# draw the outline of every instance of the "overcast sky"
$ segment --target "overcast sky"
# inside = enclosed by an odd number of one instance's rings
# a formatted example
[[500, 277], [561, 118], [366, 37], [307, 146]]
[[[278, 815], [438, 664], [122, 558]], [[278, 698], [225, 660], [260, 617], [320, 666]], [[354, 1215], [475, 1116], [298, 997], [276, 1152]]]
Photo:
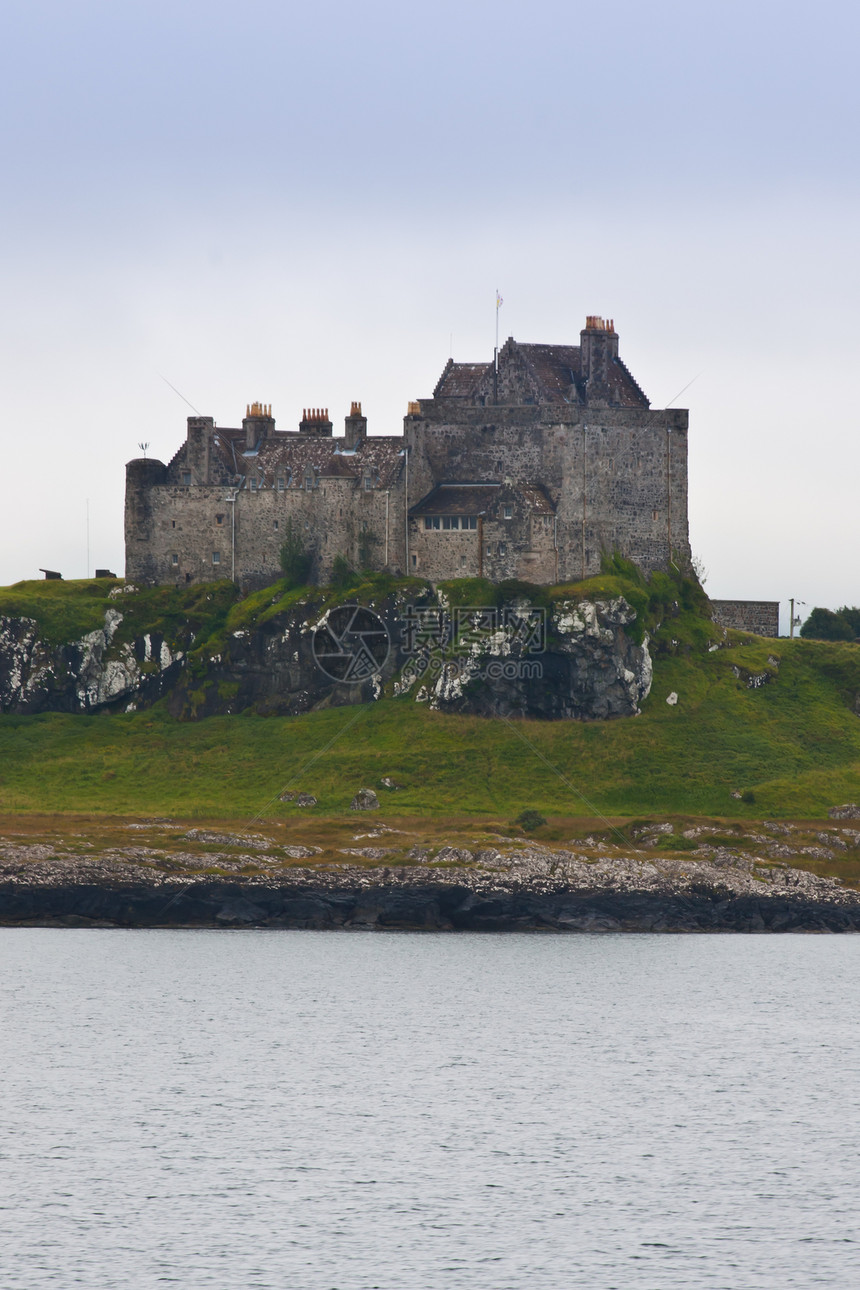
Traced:
[[844, 2], [556, 2], [317, 3], [199, 0], [9, 0], [0, 53], [3, 200], [2, 363], [3, 485], [0, 513], [0, 584], [37, 576], [41, 565], [85, 576], [89, 509], [90, 563], [122, 571], [124, 464], [148, 441], [150, 454], [168, 461], [183, 440], [189, 404], [225, 425], [238, 425], [249, 400], [270, 401], [280, 428], [295, 428], [305, 405], [327, 405], [337, 426], [354, 398], [362, 401], [371, 432], [397, 433], [409, 399], [430, 395], [446, 360], [492, 357], [495, 287], [502, 292], [501, 333], [528, 342], [576, 343], [587, 313], [614, 317], [623, 358], [656, 408], [672, 400], [690, 408], [690, 535], [713, 597], [798, 598], [817, 605], [860, 604], [856, 548], [860, 462], [855, 372], [858, 341], [857, 6]]

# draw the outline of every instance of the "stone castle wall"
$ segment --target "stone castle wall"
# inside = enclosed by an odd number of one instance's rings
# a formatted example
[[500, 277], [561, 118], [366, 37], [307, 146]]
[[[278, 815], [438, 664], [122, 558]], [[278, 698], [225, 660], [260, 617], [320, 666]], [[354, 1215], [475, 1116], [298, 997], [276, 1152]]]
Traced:
[[[668, 568], [672, 559], [685, 568], [690, 559], [687, 486], [687, 411], [652, 412], [646, 409], [566, 410], [566, 417], [547, 422], [547, 408], [457, 408], [457, 421], [444, 419], [444, 410], [428, 409], [429, 414], [407, 417], [406, 432], [410, 446], [410, 492], [415, 500], [427, 493], [440, 478], [540, 480], [556, 508], [553, 541], [557, 547], [557, 570], [534, 581], [566, 581], [599, 573], [602, 554], [618, 551], [646, 570]], [[536, 541], [526, 516], [509, 526], [486, 526], [485, 575], [494, 578], [525, 576], [521, 553], [533, 551], [537, 556], [533, 566], [547, 573], [556, 560], [548, 557], [543, 536]], [[427, 534], [447, 552], [457, 534]], [[420, 547], [430, 571], [434, 565], [425, 540]], [[507, 556], [498, 557], [498, 543], [507, 539]]]
[[131, 471], [127, 488], [126, 531], [126, 575], [132, 582], [177, 584], [233, 577], [246, 588], [264, 585], [280, 575], [279, 555], [290, 521], [312, 559], [311, 578], [325, 580], [330, 576], [335, 556], [341, 555], [358, 568], [361, 546], [369, 550], [372, 567], [404, 567], [405, 533], [405, 500], [401, 491], [356, 489], [353, 479], [324, 479], [314, 488], [237, 490], [228, 485], [150, 485], [149, 479]]
[[711, 600], [713, 620], [724, 628], [750, 632], [755, 635], [774, 638], [779, 636], [779, 602], [740, 600]]

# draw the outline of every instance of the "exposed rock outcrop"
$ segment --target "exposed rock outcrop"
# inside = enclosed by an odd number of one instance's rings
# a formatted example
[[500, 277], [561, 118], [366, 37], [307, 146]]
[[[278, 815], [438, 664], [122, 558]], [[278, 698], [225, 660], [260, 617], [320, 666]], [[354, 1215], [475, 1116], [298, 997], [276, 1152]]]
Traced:
[[543, 637], [536, 649], [535, 636], [519, 628], [531, 606], [514, 602], [512, 619], [489, 632], [466, 634], [465, 641], [454, 634], [447, 654], [426, 653], [408, 661], [396, 685], [397, 693], [409, 693], [435, 709], [479, 715], [528, 716], [550, 719], [576, 719], [599, 720], [636, 714], [652, 683], [652, 666], [647, 637], [637, 645], [628, 632], [637, 615], [625, 599], [619, 597], [613, 600], [561, 601], [545, 612]]
[[[443, 847], [431, 861], [428, 853], [411, 866], [381, 864], [390, 848], [351, 848], [348, 855], [378, 862], [370, 867], [351, 859], [336, 865], [282, 867], [270, 873], [258, 867], [277, 862], [270, 849], [251, 846], [245, 838], [246, 856], [208, 858], [230, 872], [212, 876], [198, 872], [199, 857], [174, 854], [169, 865], [161, 852], [131, 847], [94, 858], [60, 855], [47, 846], [0, 845], [0, 924], [159, 926], [256, 926], [328, 929], [602, 932], [713, 932], [860, 931], [860, 893], [831, 878], [716, 851], [709, 862], [620, 855], [600, 858], [530, 845], [506, 854], [492, 848]], [[318, 848], [284, 847], [283, 854], [311, 860]]]
[[184, 651], [170, 646], [161, 633], [145, 633], [132, 641], [116, 639], [124, 615], [112, 607], [105, 612], [104, 626], [68, 643], [53, 645], [41, 640], [33, 619], [0, 617], [0, 711], [17, 713], [80, 712], [148, 706], [168, 690], [179, 677], [185, 657]]
[[[539, 608], [521, 599], [501, 608], [453, 608], [429, 587], [412, 586], [383, 594], [361, 607], [315, 594], [249, 627], [227, 632], [209, 648], [197, 647], [187, 626], [169, 641], [162, 632], [131, 632], [119, 607], [107, 608], [103, 626], [69, 643], [54, 645], [41, 639], [32, 618], [0, 618], [0, 711], [20, 713], [132, 710], [147, 706], [166, 695], [170, 714], [189, 719], [248, 710], [286, 716], [324, 707], [372, 702], [386, 694], [405, 695], [442, 711], [489, 715], [598, 720], [635, 714], [650, 689], [652, 672], [647, 636], [638, 644], [634, 628], [636, 613], [623, 598], [560, 602]], [[434, 626], [428, 640], [415, 627], [416, 622]]]

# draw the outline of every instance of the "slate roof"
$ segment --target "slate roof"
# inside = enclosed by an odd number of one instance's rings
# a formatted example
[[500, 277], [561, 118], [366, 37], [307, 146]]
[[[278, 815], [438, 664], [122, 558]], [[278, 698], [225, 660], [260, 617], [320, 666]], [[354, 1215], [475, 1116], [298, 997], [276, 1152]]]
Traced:
[[[622, 360], [616, 356], [609, 363], [605, 381], [584, 380], [581, 346], [520, 343], [509, 337], [499, 352], [499, 375], [501, 384], [510, 392], [511, 364], [518, 359], [525, 363], [537, 389], [539, 404], [578, 403], [627, 407], [648, 405], [648, 400]], [[450, 358], [434, 390], [434, 400], [480, 401], [479, 396], [488, 397], [493, 388], [493, 363], [456, 363]], [[534, 402], [533, 388], [523, 392], [523, 401]], [[516, 370], [514, 366], [514, 389], [516, 381]]]
[[244, 431], [218, 427], [213, 438], [213, 456], [218, 458], [224, 470], [231, 476], [262, 477], [264, 486], [274, 487], [278, 476], [286, 477], [287, 487], [297, 486], [303, 481], [306, 467], [312, 465], [318, 478], [352, 478], [360, 486], [367, 469], [372, 472], [375, 485], [382, 488], [393, 487], [404, 467], [404, 439], [398, 436], [369, 436], [358, 441], [355, 449], [346, 449], [343, 438], [288, 433], [261, 440], [255, 452], [244, 453]]
[[430, 514], [437, 515], [477, 515], [486, 512], [497, 504], [502, 497], [517, 495], [536, 513], [555, 515], [555, 507], [542, 487], [534, 483], [514, 484], [464, 482], [439, 484], [410, 510], [410, 516], [417, 517]]
[[434, 391], [434, 398], [471, 398], [485, 379], [492, 374], [492, 363], [456, 363], [450, 358]]
[[410, 516], [421, 516], [427, 514], [476, 515], [486, 511], [498, 496], [501, 487], [499, 483], [467, 483], [463, 484], [439, 484], [410, 510]]
[[517, 344], [516, 347], [528, 363], [540, 384], [547, 401], [560, 401], [566, 398], [571, 386], [576, 386], [580, 372], [581, 352], [578, 346], [535, 344]]

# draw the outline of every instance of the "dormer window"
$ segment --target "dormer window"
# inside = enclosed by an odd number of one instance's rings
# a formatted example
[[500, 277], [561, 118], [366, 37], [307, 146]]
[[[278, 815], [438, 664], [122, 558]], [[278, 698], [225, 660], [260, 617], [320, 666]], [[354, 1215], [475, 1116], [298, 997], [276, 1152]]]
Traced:
[[191, 486], [192, 478], [191, 471], [181, 471], [181, 482], [182, 486], [186, 487]]
[[370, 470], [366, 470], [363, 477], [363, 487], [365, 491], [371, 491], [374, 487], [374, 480], [372, 472]]
[[276, 483], [277, 491], [284, 491], [285, 487], [285, 477], [282, 475], [278, 475]]
[[504, 519], [508, 520], [513, 518], [513, 509], [511, 505], [504, 505]]
[[316, 475], [312, 465], [308, 465], [305, 469], [304, 474], [304, 486], [306, 490], [313, 490], [316, 486]]

